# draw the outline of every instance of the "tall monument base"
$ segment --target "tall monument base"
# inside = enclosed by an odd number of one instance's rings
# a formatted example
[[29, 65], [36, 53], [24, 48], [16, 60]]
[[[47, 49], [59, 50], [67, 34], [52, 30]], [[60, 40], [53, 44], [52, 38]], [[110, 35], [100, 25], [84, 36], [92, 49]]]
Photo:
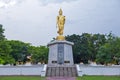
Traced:
[[55, 40], [55, 41], [48, 43], [49, 50], [48, 65], [74, 65], [73, 58], [72, 45], [74, 45], [74, 43], [64, 40], [63, 41], [61, 40]]

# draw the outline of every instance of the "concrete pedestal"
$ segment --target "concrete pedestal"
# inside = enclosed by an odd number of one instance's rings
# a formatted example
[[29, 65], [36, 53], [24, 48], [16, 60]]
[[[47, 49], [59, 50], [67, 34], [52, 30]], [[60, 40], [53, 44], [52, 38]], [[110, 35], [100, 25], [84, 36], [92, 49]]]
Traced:
[[72, 45], [74, 45], [74, 43], [67, 41], [63, 40], [65, 41], [56, 40], [55, 41], [48, 43], [49, 50], [49, 54], [48, 65], [73, 65], [74, 64], [73, 59]]

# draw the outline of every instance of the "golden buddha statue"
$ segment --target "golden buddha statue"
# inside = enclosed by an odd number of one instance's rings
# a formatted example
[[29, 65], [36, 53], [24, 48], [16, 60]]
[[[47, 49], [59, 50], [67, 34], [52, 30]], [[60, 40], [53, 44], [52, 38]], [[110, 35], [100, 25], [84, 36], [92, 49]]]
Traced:
[[57, 25], [58, 31], [56, 32], [60, 35], [58, 36], [57, 36], [56, 40], [65, 40], [65, 36], [64, 38], [63, 34], [65, 21], [65, 16], [62, 15], [63, 11], [62, 13], [62, 9], [59, 10], [59, 15], [57, 17]]

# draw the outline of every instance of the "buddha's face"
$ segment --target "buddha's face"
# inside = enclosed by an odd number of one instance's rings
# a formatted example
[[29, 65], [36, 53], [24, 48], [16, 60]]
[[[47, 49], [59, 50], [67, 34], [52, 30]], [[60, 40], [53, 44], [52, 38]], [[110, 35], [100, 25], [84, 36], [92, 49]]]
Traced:
[[62, 15], [62, 11], [60, 9], [59, 14], [60, 15]]

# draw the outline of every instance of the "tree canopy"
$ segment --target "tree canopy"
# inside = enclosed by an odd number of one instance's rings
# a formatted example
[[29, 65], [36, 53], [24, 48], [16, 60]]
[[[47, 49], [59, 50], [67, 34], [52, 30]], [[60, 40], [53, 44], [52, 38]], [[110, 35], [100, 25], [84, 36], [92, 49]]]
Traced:
[[[90, 62], [96, 62], [98, 64], [106, 64], [104, 65], [111, 64], [120, 64], [120, 37], [114, 35], [110, 32], [109, 34], [95, 34], [83, 33], [80, 35], [72, 34], [74, 35], [68, 35], [66, 36], [66, 40], [69, 41], [74, 42], [73, 51], [74, 63], [78, 63], [82, 62], [86, 64], [88, 64]], [[47, 63], [48, 59], [48, 47], [46, 46], [33, 46], [29, 43], [27, 43], [17, 40], [9, 40], [5, 39], [3, 26], [0, 23], [0, 64], [15, 64], [19, 62], [22, 62], [23, 64], [30, 61], [34, 64], [36, 64], [40, 62], [43, 63]]]
[[3, 26], [0, 24], [0, 40], [4, 40], [5, 39]]
[[100, 34], [94, 34], [84, 33], [81, 35], [77, 35], [75, 34], [66, 36], [66, 40], [73, 42], [74, 42], [73, 51], [74, 61], [75, 63], [79, 63], [82, 62], [86, 64], [87, 63], [89, 63], [89, 61], [92, 62], [97, 62], [99, 64], [107, 64], [109, 63], [114, 64], [112, 63], [117, 64], [119, 64], [120, 62], [120, 38], [115, 36], [110, 32], [108, 35]]

